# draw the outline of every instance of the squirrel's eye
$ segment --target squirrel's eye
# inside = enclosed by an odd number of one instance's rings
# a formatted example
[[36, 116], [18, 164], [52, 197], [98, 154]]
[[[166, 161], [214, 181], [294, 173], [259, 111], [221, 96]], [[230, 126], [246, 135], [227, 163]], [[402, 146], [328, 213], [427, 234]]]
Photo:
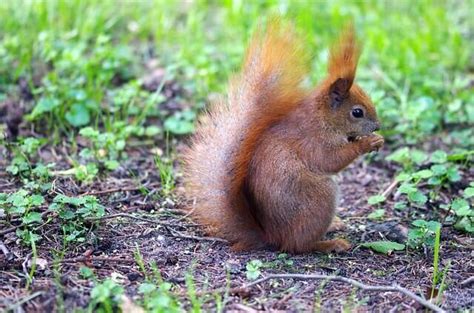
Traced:
[[353, 109], [351, 113], [353, 117], [358, 118], [362, 118], [364, 115], [363, 110], [358, 108], [354, 108], [356, 109]]

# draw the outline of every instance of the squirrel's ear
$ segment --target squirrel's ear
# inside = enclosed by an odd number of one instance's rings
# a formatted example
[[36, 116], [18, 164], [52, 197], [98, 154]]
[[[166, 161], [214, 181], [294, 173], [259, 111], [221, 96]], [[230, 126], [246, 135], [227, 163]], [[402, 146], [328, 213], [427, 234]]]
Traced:
[[344, 99], [348, 96], [349, 90], [352, 84], [352, 82], [347, 79], [342, 78], [338, 78], [330, 85], [329, 89], [329, 93], [331, 104], [330, 102], [332, 109], [339, 107], [342, 103]]
[[[328, 69], [331, 100], [337, 100], [342, 100], [352, 86], [355, 77], [357, 65], [360, 53], [360, 47], [356, 40], [354, 29], [352, 24], [349, 24], [339, 38], [335, 45], [331, 49], [329, 58]], [[337, 101], [333, 104], [337, 105]]]

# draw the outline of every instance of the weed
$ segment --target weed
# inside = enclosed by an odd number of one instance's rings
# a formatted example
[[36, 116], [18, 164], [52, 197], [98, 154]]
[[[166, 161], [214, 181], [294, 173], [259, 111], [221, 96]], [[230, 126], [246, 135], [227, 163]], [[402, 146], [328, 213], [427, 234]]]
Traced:
[[95, 276], [93, 272], [90, 268], [85, 266], [81, 266], [79, 272], [80, 276], [84, 278], [85, 279], [94, 279], [95, 281]]
[[[454, 217], [450, 218], [455, 221], [454, 228], [468, 233], [474, 233], [474, 210], [469, 203], [467, 199], [460, 198], [456, 198], [450, 203], [449, 208], [454, 213]], [[466, 191], [465, 194], [466, 196]]]
[[351, 293], [346, 299], [342, 301], [342, 312], [344, 313], [348, 313], [358, 311], [359, 307], [363, 306], [368, 303], [368, 299], [367, 297], [360, 299], [358, 299], [356, 289], [354, 288]]
[[322, 312], [322, 296], [324, 289], [330, 280], [326, 278], [327, 279], [323, 279], [319, 285], [319, 286], [315, 291], [314, 299], [313, 310], [314, 313], [318, 313]]
[[194, 130], [194, 121], [196, 117], [196, 112], [189, 110], [185, 110], [187, 111], [178, 112], [173, 115], [165, 120], [164, 124], [165, 130], [171, 133], [180, 135], [192, 133]]
[[172, 159], [169, 150], [167, 149], [166, 155], [156, 156], [155, 159], [155, 164], [159, 172], [161, 185], [161, 191], [164, 196], [168, 196], [173, 190], [175, 186], [175, 181], [173, 165]]
[[139, 249], [138, 245], [136, 243], [135, 248], [134, 255], [135, 261], [139, 267], [145, 278], [145, 280], [149, 280], [147, 272], [144, 261]]
[[185, 280], [187, 289], [187, 291], [191, 304], [192, 312], [197, 313], [201, 312], [202, 304], [202, 299], [196, 295], [196, 290], [192, 275], [188, 272], [185, 276]]
[[[442, 272], [439, 272], [439, 259], [440, 245], [441, 229], [442, 228], [438, 227], [435, 232], [435, 240], [433, 254], [433, 264], [432, 285], [430, 299], [435, 299], [435, 303], [440, 303], [440, 299], [442, 298], [443, 293], [446, 288], [445, 280], [450, 266], [450, 259]], [[439, 288], [437, 287], [439, 282]]]
[[441, 274], [441, 281], [439, 285], [438, 294], [436, 298], [436, 302], [434, 303], [440, 304], [442, 301], [442, 296], [447, 287], [446, 281], [447, 275], [451, 265], [451, 260], [448, 260], [447, 264], [446, 264], [444, 269], [442, 273]]
[[255, 259], [247, 262], [246, 267], [246, 276], [248, 280], [255, 280], [259, 278], [262, 274], [261, 270], [265, 268], [282, 269], [292, 269], [294, 264], [293, 260], [289, 258], [287, 253], [279, 253], [274, 261], [262, 262], [261, 260]]
[[91, 312], [100, 312], [109, 313], [116, 312], [118, 307], [121, 302], [121, 298], [124, 293], [124, 289], [119, 285], [111, 279], [107, 279], [101, 283], [97, 284], [92, 290], [90, 296], [91, 296], [89, 305], [88, 310]]
[[37, 251], [36, 244], [34, 239], [30, 234], [29, 239], [30, 237], [30, 243], [32, 252], [31, 265], [30, 271], [27, 273], [26, 280], [26, 287], [24, 287], [28, 290], [29, 289], [32, 282], [33, 282], [33, 278], [36, 270], [37, 256]]
[[[455, 162], [462, 160], [469, 162], [469, 153], [462, 153], [454, 157], [441, 150], [436, 150], [429, 156], [423, 153], [416, 152], [407, 148], [402, 148], [391, 154], [388, 158], [402, 165], [404, 170], [395, 177], [400, 183], [397, 192], [406, 196], [406, 200], [411, 204], [417, 206], [425, 205], [428, 201], [433, 202], [438, 201], [440, 190], [460, 181], [461, 177], [458, 166]], [[464, 199], [456, 199], [451, 203], [440, 204], [439, 207], [455, 213], [455, 227], [460, 230], [468, 232], [472, 232], [472, 218], [473, 212], [470, 208], [469, 203]], [[395, 204], [395, 209], [404, 210], [408, 204], [404, 201], [400, 201]], [[431, 187], [431, 191], [427, 193], [419, 187], [422, 183]], [[424, 167], [418, 170], [417, 167]]]
[[22, 177], [29, 177], [33, 169], [31, 164], [41, 143], [39, 139], [31, 137], [27, 137], [29, 138], [20, 139], [18, 144], [10, 144], [9, 146], [12, 150], [14, 157], [13, 157], [10, 165], [6, 169], [6, 171], [13, 175], [16, 175]]
[[246, 276], [248, 280], [255, 280], [260, 277], [261, 273], [261, 269], [264, 265], [262, 261], [258, 260], [250, 260], [246, 265]]
[[145, 281], [138, 287], [138, 293], [142, 295], [142, 305], [147, 311], [156, 312], [180, 312], [181, 308], [177, 300], [170, 291], [172, 287], [172, 283], [164, 282], [158, 269], [155, 264], [150, 265], [153, 273], [153, 277], [150, 276], [148, 271], [145, 266], [145, 263], [139, 249], [137, 244], [133, 255], [140, 270], [145, 277]]
[[138, 289], [139, 294], [143, 295], [143, 306], [147, 311], [152, 312], [182, 312], [181, 308], [176, 298], [170, 292], [172, 285], [167, 282], [163, 282], [160, 278], [160, 280], [157, 284], [153, 283], [145, 282], [140, 285]]
[[432, 299], [434, 295], [435, 289], [436, 285], [437, 287], [438, 277], [439, 256], [440, 246], [440, 239], [441, 229], [442, 228], [438, 227], [435, 232], [435, 238], [433, 254], [433, 270], [432, 285], [432, 289], [430, 299]]
[[4, 210], [8, 221], [12, 221], [15, 219], [20, 219], [21, 223], [21, 227], [17, 229], [16, 233], [19, 238], [21, 238], [23, 243], [30, 245], [32, 241], [38, 241], [41, 237], [34, 232], [36, 226], [42, 222], [42, 214], [36, 211], [41, 208], [45, 200], [43, 196], [39, 194], [32, 194], [28, 191], [24, 189], [21, 189], [16, 192], [10, 194], [0, 193], [0, 205]]
[[215, 293], [214, 298], [216, 306], [216, 312], [220, 312], [218, 313], [224, 312], [225, 305], [228, 300], [228, 299], [230, 288], [231, 281], [230, 272], [228, 268], [226, 271], [226, 282], [225, 291], [223, 295], [220, 294], [222, 293], [217, 292]]
[[441, 226], [440, 222], [432, 221], [427, 221], [419, 219], [421, 220], [416, 220], [412, 222], [413, 228], [410, 229], [408, 235], [408, 245], [413, 248], [417, 248], [423, 246], [433, 247], [435, 243], [436, 232]]
[[[82, 165], [76, 162], [74, 162], [74, 167], [71, 172], [78, 181], [85, 183], [91, 183], [95, 178], [99, 172], [99, 169], [96, 163], [87, 163], [86, 165]], [[64, 172], [62, 173], [66, 173], [68, 172]]]
[[53, 268], [54, 281], [56, 292], [55, 298], [56, 300], [57, 311], [60, 312], [65, 312], [64, 293], [64, 287], [62, 283], [61, 276], [61, 272], [60, 261], [63, 259], [64, 255], [64, 251], [60, 251], [62, 252], [54, 253]]
[[70, 197], [63, 195], [57, 195], [53, 200], [48, 209], [49, 211], [57, 213], [62, 222], [62, 229], [65, 236], [65, 241], [70, 242], [74, 241], [81, 242], [85, 241], [85, 237], [86, 232], [93, 224], [95, 220], [105, 215], [105, 209], [98, 201], [96, 197], [92, 196], [74, 197]]
[[371, 205], [375, 205], [377, 209], [371, 213], [367, 216], [369, 219], [373, 219], [375, 220], [383, 218], [385, 211], [382, 207], [381, 209], [381, 204], [386, 200], [385, 196], [381, 195], [375, 195], [368, 198], [368, 204]]

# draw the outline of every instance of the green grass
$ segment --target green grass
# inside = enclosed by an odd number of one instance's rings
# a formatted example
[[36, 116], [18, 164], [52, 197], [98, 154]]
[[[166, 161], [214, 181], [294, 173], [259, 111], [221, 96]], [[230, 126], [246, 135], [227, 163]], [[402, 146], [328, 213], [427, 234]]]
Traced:
[[[196, 107], [201, 107], [210, 92], [222, 91], [227, 79], [238, 67], [248, 37], [258, 22], [266, 19], [269, 15], [280, 14], [295, 22], [302, 36], [306, 38], [308, 49], [314, 57], [313, 81], [324, 75], [327, 49], [345, 23], [353, 19], [365, 49], [362, 56], [359, 79], [373, 94], [389, 134], [404, 133], [416, 139], [440, 129], [447, 123], [474, 122], [474, 110], [466, 105], [474, 100], [472, 94], [465, 89], [469, 75], [466, 70], [472, 67], [468, 53], [474, 49], [473, 40], [468, 40], [473, 18], [469, 14], [472, 1], [423, 1], [394, 3], [367, 1], [348, 4], [342, 1], [320, 2], [310, 5], [303, 1], [294, 3], [287, 1], [262, 1], [257, 4], [240, 1], [225, 1], [219, 6], [200, 1], [190, 4], [161, 1], [129, 4], [112, 1], [59, 1], [27, 2], [19, 10], [15, 1], [5, 1], [0, 6], [2, 41], [0, 45], [0, 75], [4, 97], [19, 77], [25, 77], [31, 85], [41, 78], [43, 85], [34, 89], [36, 105], [44, 104], [30, 116], [34, 120], [47, 120], [50, 127], [65, 130], [86, 125], [106, 123], [115, 116], [111, 107], [105, 108], [100, 104], [118, 105], [109, 92], [130, 89], [139, 74], [148, 50], [152, 49], [169, 71], [170, 77], [178, 76], [192, 92]], [[118, 89], [112, 82], [115, 77], [130, 81]], [[136, 98], [138, 90], [128, 90]]]

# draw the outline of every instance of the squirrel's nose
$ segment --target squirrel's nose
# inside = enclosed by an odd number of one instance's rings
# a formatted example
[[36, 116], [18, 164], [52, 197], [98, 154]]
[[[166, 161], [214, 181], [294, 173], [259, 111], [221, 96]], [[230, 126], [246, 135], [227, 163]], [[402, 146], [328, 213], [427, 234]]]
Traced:
[[378, 122], [377, 121], [374, 125], [374, 131], [376, 131], [380, 130], [380, 123]]

